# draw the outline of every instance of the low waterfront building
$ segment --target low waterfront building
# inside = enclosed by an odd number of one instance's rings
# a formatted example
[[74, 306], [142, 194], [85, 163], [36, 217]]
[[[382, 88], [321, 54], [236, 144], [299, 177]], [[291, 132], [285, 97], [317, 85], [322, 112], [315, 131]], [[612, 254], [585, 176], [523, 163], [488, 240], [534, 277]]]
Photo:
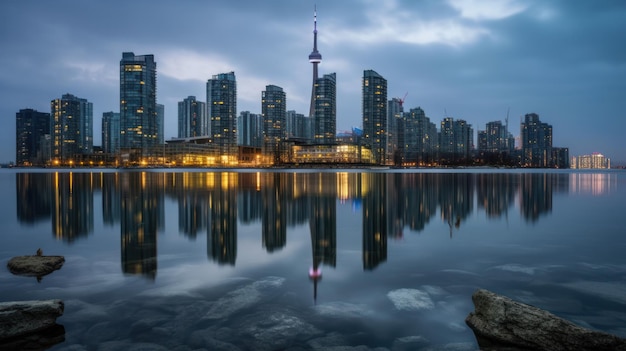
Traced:
[[292, 153], [292, 162], [296, 164], [373, 164], [374, 160], [371, 149], [357, 145], [337, 145], [317, 144], [315, 145], [294, 145], [291, 147]]
[[611, 167], [610, 159], [601, 154], [596, 152], [590, 155], [584, 155], [572, 157], [571, 162], [571, 168], [578, 169], [610, 169]]

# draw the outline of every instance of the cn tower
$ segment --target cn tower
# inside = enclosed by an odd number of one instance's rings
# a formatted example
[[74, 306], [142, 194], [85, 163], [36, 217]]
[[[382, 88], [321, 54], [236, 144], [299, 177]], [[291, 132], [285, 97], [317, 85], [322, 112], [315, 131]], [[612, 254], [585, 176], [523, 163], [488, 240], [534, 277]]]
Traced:
[[321, 54], [317, 51], [317, 31], [316, 22], [317, 24], [316, 15], [316, 7], [314, 7], [314, 32], [313, 30], [314, 37], [313, 50], [309, 56], [309, 60], [313, 65], [313, 74], [312, 89], [310, 109], [309, 117], [313, 118], [315, 115], [315, 84], [318, 77], [318, 64], [321, 62], [322, 58]]

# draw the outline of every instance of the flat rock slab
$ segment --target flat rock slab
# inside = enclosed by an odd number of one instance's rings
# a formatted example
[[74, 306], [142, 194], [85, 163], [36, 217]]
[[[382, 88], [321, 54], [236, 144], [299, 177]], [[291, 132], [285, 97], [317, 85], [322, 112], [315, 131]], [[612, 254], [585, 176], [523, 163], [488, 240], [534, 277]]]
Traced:
[[60, 300], [53, 300], [31, 301], [24, 301], [6, 302], [0, 303], [0, 340], [10, 339], [27, 335], [48, 329], [56, 325], [56, 319], [63, 314], [64, 308], [64, 303]]
[[580, 350], [609, 351], [626, 350], [626, 340], [610, 334], [583, 328], [539, 308], [518, 302], [486, 290], [480, 289], [473, 294], [472, 299], [476, 310], [470, 313], [466, 319], [466, 323], [473, 331], [481, 348], [492, 347], [508, 347], [532, 350], [569, 351]]
[[30, 256], [17, 256], [10, 259], [7, 265], [8, 268], [13, 274], [20, 275], [41, 277], [61, 268], [65, 261], [64, 256], [46, 256], [32, 255]]

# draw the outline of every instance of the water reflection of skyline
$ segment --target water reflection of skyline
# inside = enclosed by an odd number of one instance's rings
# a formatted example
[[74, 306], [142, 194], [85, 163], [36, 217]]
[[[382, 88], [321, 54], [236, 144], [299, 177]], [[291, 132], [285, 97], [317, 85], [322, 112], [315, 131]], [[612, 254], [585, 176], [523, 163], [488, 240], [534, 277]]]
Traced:
[[616, 188], [617, 184], [617, 178], [615, 174], [599, 173], [581, 173], [579, 174], [572, 174], [570, 177], [570, 192], [575, 193], [590, 193], [595, 196], [605, 195]]
[[531, 223], [551, 212], [554, 192], [590, 192], [595, 195], [606, 193], [616, 186], [615, 174], [545, 173], [375, 173], [329, 172], [313, 173], [249, 172], [196, 172], [174, 173], [148, 172], [92, 173], [16, 173], [17, 219], [23, 224], [51, 221], [51, 234], [69, 244], [92, 233], [94, 224], [94, 193], [101, 193], [103, 222], [105, 226], [120, 225], [121, 264], [123, 272], [154, 278], [157, 271], [157, 234], [165, 230], [165, 199], [175, 200], [178, 207], [178, 227], [181, 234], [191, 240], [206, 231], [207, 258], [221, 265], [236, 265], [238, 225], [261, 224], [261, 245], [266, 252], [271, 253], [286, 248], [289, 227], [308, 225], [311, 239], [311, 270], [316, 273], [323, 265], [335, 267], [337, 260], [337, 203], [350, 203], [362, 217], [362, 261], [364, 270], [372, 270], [387, 260], [387, 240], [405, 236], [404, 231], [422, 232], [437, 214], [442, 222], [449, 225], [449, 236], [462, 229], [464, 222], [476, 208], [484, 211], [489, 219], [509, 216], [509, 212], [516, 204], [523, 219]]

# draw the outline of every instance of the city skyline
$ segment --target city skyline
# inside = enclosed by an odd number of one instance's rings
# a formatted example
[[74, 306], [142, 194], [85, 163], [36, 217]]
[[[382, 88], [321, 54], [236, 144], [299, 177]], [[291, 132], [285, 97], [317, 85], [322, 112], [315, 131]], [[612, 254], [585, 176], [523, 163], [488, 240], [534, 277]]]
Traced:
[[[446, 2], [400, 2], [338, 4], [326, 1], [300, 3], [280, 2], [269, 8], [253, 2], [234, 8], [228, 3], [206, 4], [192, 2], [194, 19], [177, 24], [176, 31], [166, 25], [166, 14], [175, 13], [178, 4], [158, 4], [149, 7], [149, 13], [162, 23], [148, 31], [136, 32], [133, 10], [142, 4], [126, 4], [126, 11], [119, 11], [117, 2], [76, 4], [66, 9], [40, 1], [0, 4], [3, 27], [0, 41], [5, 49], [0, 54], [3, 73], [0, 77], [1, 96], [0, 111], [11, 123], [2, 136], [3, 143], [0, 162], [11, 162], [15, 156], [15, 113], [30, 108], [48, 114], [50, 101], [67, 92], [93, 102], [94, 128], [94, 145], [101, 145], [100, 120], [104, 112], [119, 112], [119, 57], [124, 52], [132, 51], [140, 55], [153, 55], [157, 65], [158, 84], [157, 103], [165, 105], [165, 140], [177, 136], [177, 103], [188, 96], [202, 97], [207, 80], [216, 73], [234, 71], [238, 81], [238, 111], [261, 112], [261, 93], [268, 84], [282, 87], [287, 95], [286, 109], [304, 113], [310, 108], [310, 63], [305, 56], [311, 49], [311, 16], [317, 4], [318, 47], [325, 53], [321, 71], [337, 73], [337, 132], [362, 126], [361, 83], [363, 69], [373, 69], [388, 80], [388, 100], [405, 95], [404, 111], [419, 107], [436, 124], [446, 117], [465, 120], [477, 131], [485, 129], [486, 123], [509, 118], [510, 132], [519, 137], [519, 119], [528, 113], [538, 113], [542, 120], [554, 126], [553, 145], [569, 147], [571, 156], [601, 152], [617, 165], [626, 161], [619, 132], [626, 127], [626, 120], [620, 118], [620, 92], [625, 90], [624, 52], [618, 36], [626, 26], [626, 4], [616, 1], [592, 2], [532, 2], [500, 1], [495, 3], [453, 0]], [[198, 28], [199, 18], [208, 13], [216, 17], [207, 28]], [[64, 19], [79, 13], [77, 22]], [[207, 34], [211, 44], [202, 44]], [[110, 18], [119, 19], [113, 27]]]

